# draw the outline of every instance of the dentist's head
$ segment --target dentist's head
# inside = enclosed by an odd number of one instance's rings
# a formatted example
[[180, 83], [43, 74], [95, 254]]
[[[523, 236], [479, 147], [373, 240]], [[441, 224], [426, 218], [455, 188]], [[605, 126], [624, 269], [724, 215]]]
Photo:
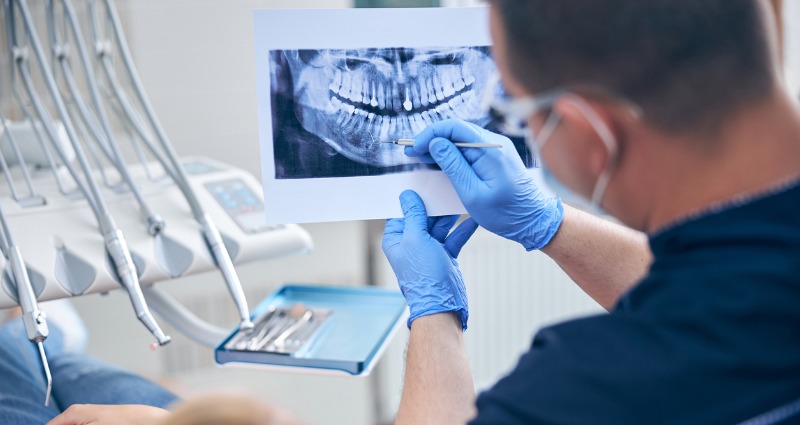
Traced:
[[662, 227], [690, 206], [726, 198], [725, 189], [714, 190], [720, 179], [762, 154], [751, 123], [768, 114], [773, 106], [787, 102], [779, 81], [773, 16], [762, 0], [612, 0], [596, 1], [558, 0], [491, 0], [491, 20], [495, 56], [503, 82], [513, 99], [506, 110], [528, 124], [528, 137], [532, 148], [539, 150], [554, 189], [566, 188], [635, 228], [648, 231]]

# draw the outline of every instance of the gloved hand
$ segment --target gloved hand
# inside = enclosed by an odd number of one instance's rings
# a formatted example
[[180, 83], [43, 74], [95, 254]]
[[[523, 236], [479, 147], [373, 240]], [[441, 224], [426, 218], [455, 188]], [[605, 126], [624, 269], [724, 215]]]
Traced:
[[[438, 164], [451, 181], [465, 208], [480, 226], [496, 234], [522, 244], [528, 251], [540, 249], [549, 243], [562, 223], [564, 212], [561, 202], [557, 197], [548, 197], [537, 187], [510, 140], [504, 136], [492, 133], [476, 125], [458, 120], [447, 120], [432, 124], [414, 138], [414, 146], [405, 148], [406, 155], [420, 158], [422, 162]], [[492, 143], [504, 145], [501, 149], [458, 148], [451, 142]]]
[[418, 194], [412, 191], [404, 191], [400, 197], [404, 218], [387, 220], [382, 244], [383, 250], [395, 273], [401, 290], [410, 306], [409, 329], [416, 318], [423, 316], [446, 312], [456, 312], [460, 317], [463, 331], [467, 328], [468, 311], [467, 298], [463, 280], [455, 259], [462, 248], [478, 227], [474, 220], [468, 219], [450, 234], [450, 230], [458, 220], [458, 216], [449, 216], [428, 218], [424, 204]]

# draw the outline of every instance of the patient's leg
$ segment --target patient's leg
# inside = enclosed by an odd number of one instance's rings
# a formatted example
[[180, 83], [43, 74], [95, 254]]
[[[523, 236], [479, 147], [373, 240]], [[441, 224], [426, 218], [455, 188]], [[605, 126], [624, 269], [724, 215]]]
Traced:
[[177, 399], [172, 393], [153, 383], [134, 374], [85, 355], [84, 350], [87, 342], [79, 340], [81, 332], [85, 333], [84, 325], [69, 301], [63, 301], [59, 306], [48, 306], [52, 312], [49, 317], [55, 316], [51, 326], [51, 334], [46, 345], [50, 359], [51, 372], [53, 377], [53, 397], [62, 411], [74, 404], [141, 404], [165, 408]]
[[178, 399], [175, 395], [163, 388], [139, 376], [87, 356], [66, 354], [50, 361], [54, 384], [53, 396], [62, 410], [74, 404], [140, 404], [166, 408]]
[[44, 343], [53, 379], [53, 399], [50, 407], [44, 408], [45, 386], [38, 352], [34, 345], [27, 340], [21, 319], [15, 318], [0, 327], [0, 407], [0, 424], [44, 424], [72, 404], [141, 404], [163, 407], [170, 405], [177, 399], [172, 393], [149, 381], [131, 373], [89, 357], [82, 351], [86, 344], [74, 335], [85, 331], [78, 317], [71, 317], [69, 301], [57, 303], [43, 303], [43, 310], [52, 312], [48, 321], [50, 334]]

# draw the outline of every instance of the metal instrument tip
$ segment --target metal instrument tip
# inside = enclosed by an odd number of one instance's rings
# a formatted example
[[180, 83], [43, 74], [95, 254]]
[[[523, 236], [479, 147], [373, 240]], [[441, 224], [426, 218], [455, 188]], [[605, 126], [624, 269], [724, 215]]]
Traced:
[[254, 329], [254, 324], [253, 322], [249, 320], [245, 320], [240, 323], [240, 330], [245, 331], [250, 331]]
[[44, 373], [46, 380], [46, 392], [44, 405], [49, 406], [51, 398], [52, 390], [52, 377], [43, 344], [44, 343], [40, 341], [36, 343], [40, 356], [42, 363]]

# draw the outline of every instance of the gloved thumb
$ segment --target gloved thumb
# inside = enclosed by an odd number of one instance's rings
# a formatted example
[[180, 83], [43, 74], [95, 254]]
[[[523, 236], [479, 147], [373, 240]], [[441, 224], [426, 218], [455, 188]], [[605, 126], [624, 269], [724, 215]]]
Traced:
[[424, 203], [419, 195], [415, 191], [407, 190], [400, 194], [400, 201], [404, 217], [404, 233], [428, 234], [427, 225], [427, 213]]
[[460, 195], [470, 192], [470, 189], [476, 185], [480, 180], [468, 162], [457, 147], [447, 139], [441, 138], [436, 138], [429, 144], [429, 150], [432, 157], [443, 171], [448, 177]]
[[477, 229], [479, 227], [476, 221], [470, 217], [460, 224], [446, 239], [444, 245], [449, 254], [454, 258], [458, 257], [463, 247]]

